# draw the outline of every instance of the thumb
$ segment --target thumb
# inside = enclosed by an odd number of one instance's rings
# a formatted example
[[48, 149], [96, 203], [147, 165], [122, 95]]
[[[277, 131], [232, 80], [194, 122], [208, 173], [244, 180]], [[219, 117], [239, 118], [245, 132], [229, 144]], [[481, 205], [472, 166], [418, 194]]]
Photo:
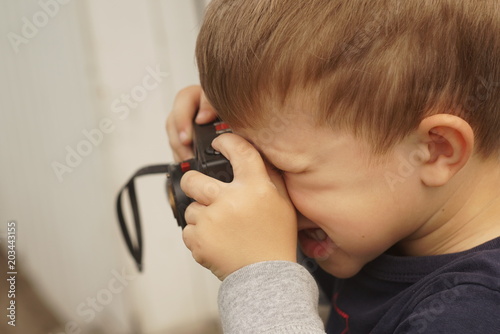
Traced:
[[269, 180], [269, 178], [264, 161], [255, 147], [242, 137], [232, 133], [224, 133], [226, 134], [219, 135], [212, 143], [213, 148], [223, 154], [230, 162], [232, 167], [235, 180], [250, 179], [254, 180], [258, 177]]
[[195, 121], [198, 124], [205, 124], [211, 122], [215, 120], [217, 116], [217, 114], [215, 110], [210, 103], [206, 97], [206, 96], [203, 91], [202, 91], [200, 99], [199, 111], [198, 112]]
[[282, 176], [278, 171], [267, 164], [266, 165], [266, 169], [269, 176], [270, 180], [275, 186], [279, 194], [283, 197], [289, 199], [288, 190], [287, 192], [286, 184]]

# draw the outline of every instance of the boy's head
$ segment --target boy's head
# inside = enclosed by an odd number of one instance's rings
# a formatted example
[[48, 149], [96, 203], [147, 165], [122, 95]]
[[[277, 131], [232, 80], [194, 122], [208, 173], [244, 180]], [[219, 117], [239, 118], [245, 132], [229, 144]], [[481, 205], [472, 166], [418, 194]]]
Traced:
[[414, 130], [426, 116], [439, 113], [447, 113], [459, 116], [470, 124], [475, 134], [476, 152], [488, 156], [500, 149], [500, 112], [500, 37], [500, 3], [496, 0], [442, 0], [438, 1], [368, 0], [311, 0], [307, 1], [285, 0], [213, 0], [209, 6], [198, 40], [197, 57], [202, 85], [208, 98], [222, 117], [234, 127], [260, 127], [272, 117], [277, 116], [295, 99], [307, 98], [311, 109], [305, 111], [317, 122], [339, 130], [346, 130], [370, 141], [376, 153], [383, 153]]
[[[420, 1], [390, 0], [212, 0], [198, 38], [197, 55], [202, 87], [220, 116], [244, 137], [251, 140], [272, 165], [285, 171], [283, 175], [290, 197], [299, 213], [299, 242], [306, 255], [314, 257], [323, 268], [339, 277], [353, 276], [364, 264], [396, 244], [404, 254], [425, 255], [462, 250], [483, 242], [492, 235], [500, 235], [499, 212], [492, 213], [490, 209], [500, 208], [498, 189], [500, 172], [495, 161], [495, 175], [490, 161], [478, 164], [483, 158], [496, 156], [500, 148], [500, 37], [500, 3], [496, 0], [424, 0]], [[492, 175], [490, 179], [479, 180], [475, 175]], [[384, 156], [380, 163], [371, 158]], [[469, 159], [476, 152], [479, 159]]]

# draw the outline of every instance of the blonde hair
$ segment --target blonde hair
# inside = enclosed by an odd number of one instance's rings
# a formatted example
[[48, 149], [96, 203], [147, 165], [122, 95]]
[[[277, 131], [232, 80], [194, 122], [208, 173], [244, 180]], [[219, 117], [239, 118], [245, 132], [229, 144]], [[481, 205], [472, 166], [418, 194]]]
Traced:
[[415, 129], [425, 116], [437, 113], [449, 113], [464, 118], [474, 129], [477, 151], [487, 157], [500, 148], [500, 1], [496, 0], [302, 0], [211, 0], [197, 41], [196, 54], [202, 88], [221, 117], [235, 127], [256, 127], [269, 116], [268, 102], [277, 101], [282, 105], [297, 93], [304, 92], [313, 98], [314, 117], [318, 123], [326, 123], [334, 128], [352, 131], [373, 143], [375, 152], [385, 152]]

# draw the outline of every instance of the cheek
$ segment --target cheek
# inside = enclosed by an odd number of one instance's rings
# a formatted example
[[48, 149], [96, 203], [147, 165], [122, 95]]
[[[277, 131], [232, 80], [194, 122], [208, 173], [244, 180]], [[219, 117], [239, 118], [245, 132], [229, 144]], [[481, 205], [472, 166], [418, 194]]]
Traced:
[[368, 233], [376, 233], [391, 224], [393, 218], [391, 214], [397, 212], [392, 196], [381, 190], [382, 187], [367, 183], [368, 187], [359, 187], [355, 184], [347, 187], [328, 185], [324, 183], [315, 186], [302, 184], [295, 181], [288, 181], [287, 187], [290, 198], [297, 209], [301, 214], [323, 228], [327, 227], [332, 232], [337, 233], [362, 236]]

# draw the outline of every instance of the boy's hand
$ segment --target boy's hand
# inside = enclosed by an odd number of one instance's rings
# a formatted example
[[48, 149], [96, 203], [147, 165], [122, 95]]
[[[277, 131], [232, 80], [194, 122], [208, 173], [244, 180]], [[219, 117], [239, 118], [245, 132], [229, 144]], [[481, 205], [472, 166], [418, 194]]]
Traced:
[[193, 156], [192, 146], [192, 124], [194, 116], [198, 112], [195, 121], [198, 124], [204, 124], [213, 121], [216, 117], [216, 112], [206, 98], [200, 86], [189, 86], [180, 91], [177, 95], [174, 101], [173, 108], [167, 119], [166, 126], [169, 142], [174, 154], [174, 158], [177, 162], [189, 159]]
[[295, 209], [288, 196], [284, 182], [280, 176], [266, 166], [258, 151], [246, 140], [234, 134], [222, 134], [213, 141], [213, 147], [224, 155], [231, 163], [235, 177], [231, 183], [225, 183], [195, 171], [188, 171], [181, 180], [181, 188], [190, 197], [196, 200], [186, 209], [185, 216], [188, 225], [183, 229], [183, 238], [186, 245], [191, 251], [196, 261], [213, 272], [222, 281], [231, 273], [247, 265], [264, 261], [275, 260], [296, 261], [297, 231]]

